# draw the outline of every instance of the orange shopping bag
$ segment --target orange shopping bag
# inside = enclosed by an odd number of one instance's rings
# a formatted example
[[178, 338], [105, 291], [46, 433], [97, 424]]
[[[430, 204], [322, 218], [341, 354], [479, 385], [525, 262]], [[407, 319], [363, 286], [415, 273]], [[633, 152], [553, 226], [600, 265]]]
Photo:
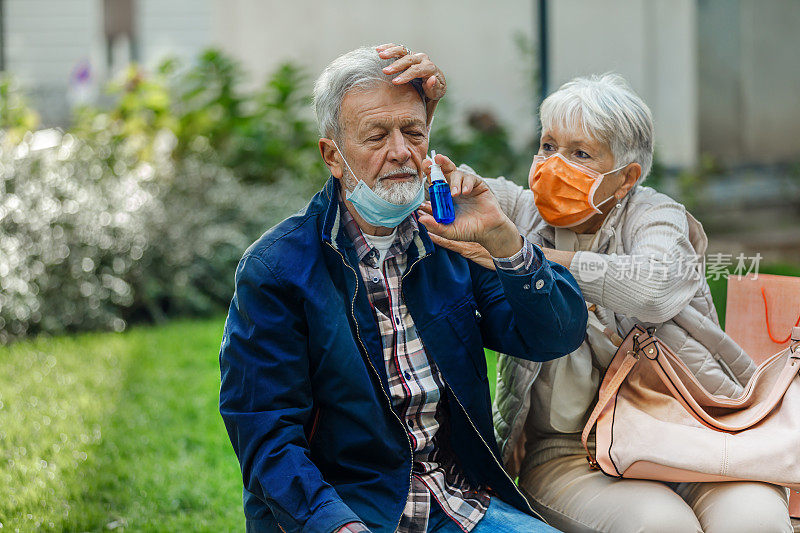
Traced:
[[[757, 364], [785, 348], [789, 345], [792, 327], [800, 324], [800, 277], [758, 274], [741, 277], [733, 276], [728, 278], [725, 332], [748, 353]], [[789, 509], [791, 517], [800, 518], [800, 491], [792, 490], [790, 495]]]
[[760, 275], [732, 276], [728, 278], [725, 332], [750, 355], [757, 364], [785, 348], [789, 345], [792, 326], [800, 325], [800, 277], [758, 274]]

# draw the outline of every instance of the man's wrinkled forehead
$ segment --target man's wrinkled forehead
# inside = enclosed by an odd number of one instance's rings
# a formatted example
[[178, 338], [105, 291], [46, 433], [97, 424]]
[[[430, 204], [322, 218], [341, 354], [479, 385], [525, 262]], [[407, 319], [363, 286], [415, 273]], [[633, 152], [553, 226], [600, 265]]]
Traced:
[[423, 100], [419, 99], [419, 94], [407, 84], [395, 85], [387, 82], [351, 89], [343, 98], [339, 116], [340, 124], [353, 132], [378, 127], [390, 128], [392, 124], [406, 127], [426, 124], [426, 107]]

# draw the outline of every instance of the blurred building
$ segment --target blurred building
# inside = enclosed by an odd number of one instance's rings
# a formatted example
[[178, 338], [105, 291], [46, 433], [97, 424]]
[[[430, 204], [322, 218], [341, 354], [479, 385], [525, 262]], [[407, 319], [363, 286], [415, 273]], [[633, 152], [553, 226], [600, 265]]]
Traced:
[[[303, 64], [315, 75], [335, 56], [360, 45], [394, 41], [428, 53], [448, 75], [449, 98], [456, 109], [487, 109], [512, 128], [521, 145], [535, 135], [534, 109], [538, 101], [536, 74], [539, 31], [539, 0], [509, 0], [493, 3], [476, 0], [406, 1], [399, 5], [360, 0], [344, 2], [245, 0], [0, 0], [0, 64], [28, 88], [46, 123], [65, 123], [72, 104], [96, 98], [104, 82], [131, 59], [152, 66], [167, 54], [190, 59], [207, 46], [217, 46], [239, 58], [256, 84], [285, 59]], [[547, 2], [547, 69], [548, 91], [577, 75], [615, 71], [625, 76], [653, 109], [657, 131], [657, 151], [662, 164], [679, 168], [696, 166], [701, 154], [710, 154], [727, 165], [800, 161], [800, 61], [796, 53], [800, 46], [800, 2], [791, 0], [551, 0]]]

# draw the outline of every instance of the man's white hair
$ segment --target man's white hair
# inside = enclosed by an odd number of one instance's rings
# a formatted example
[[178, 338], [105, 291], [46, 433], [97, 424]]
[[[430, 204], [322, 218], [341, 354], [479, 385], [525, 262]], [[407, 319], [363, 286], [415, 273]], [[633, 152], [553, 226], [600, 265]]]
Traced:
[[584, 77], [578, 77], [566, 83], [544, 100], [540, 109], [540, 119], [543, 132], [554, 128], [579, 129], [586, 135], [608, 145], [614, 157], [616, 167], [636, 162], [642, 167], [641, 182], [648, 174], [652, 165], [654, 136], [652, 116], [649, 108], [620, 75], [608, 73]]
[[329, 64], [315, 82], [314, 89], [314, 106], [321, 137], [340, 139], [342, 134], [339, 118], [341, 105], [346, 93], [355, 88], [368, 88], [378, 83], [385, 82], [391, 83], [393, 76], [384, 74], [382, 69], [394, 62], [396, 58], [381, 59], [374, 46], [359, 48], [340, 56]]

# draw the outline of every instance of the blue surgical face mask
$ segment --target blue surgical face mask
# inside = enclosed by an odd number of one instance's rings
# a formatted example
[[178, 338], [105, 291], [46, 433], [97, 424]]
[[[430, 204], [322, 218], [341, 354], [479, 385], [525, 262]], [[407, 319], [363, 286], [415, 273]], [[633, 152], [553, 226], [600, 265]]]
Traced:
[[[420, 206], [425, 199], [425, 190], [424, 183], [420, 183], [419, 191], [413, 200], [406, 204], [394, 204], [378, 196], [366, 183], [359, 179], [355, 189], [346, 193], [346, 199], [352, 203], [361, 217], [368, 223], [374, 226], [393, 228], [397, 226]], [[351, 175], [358, 180], [335, 141], [333, 141]]]

